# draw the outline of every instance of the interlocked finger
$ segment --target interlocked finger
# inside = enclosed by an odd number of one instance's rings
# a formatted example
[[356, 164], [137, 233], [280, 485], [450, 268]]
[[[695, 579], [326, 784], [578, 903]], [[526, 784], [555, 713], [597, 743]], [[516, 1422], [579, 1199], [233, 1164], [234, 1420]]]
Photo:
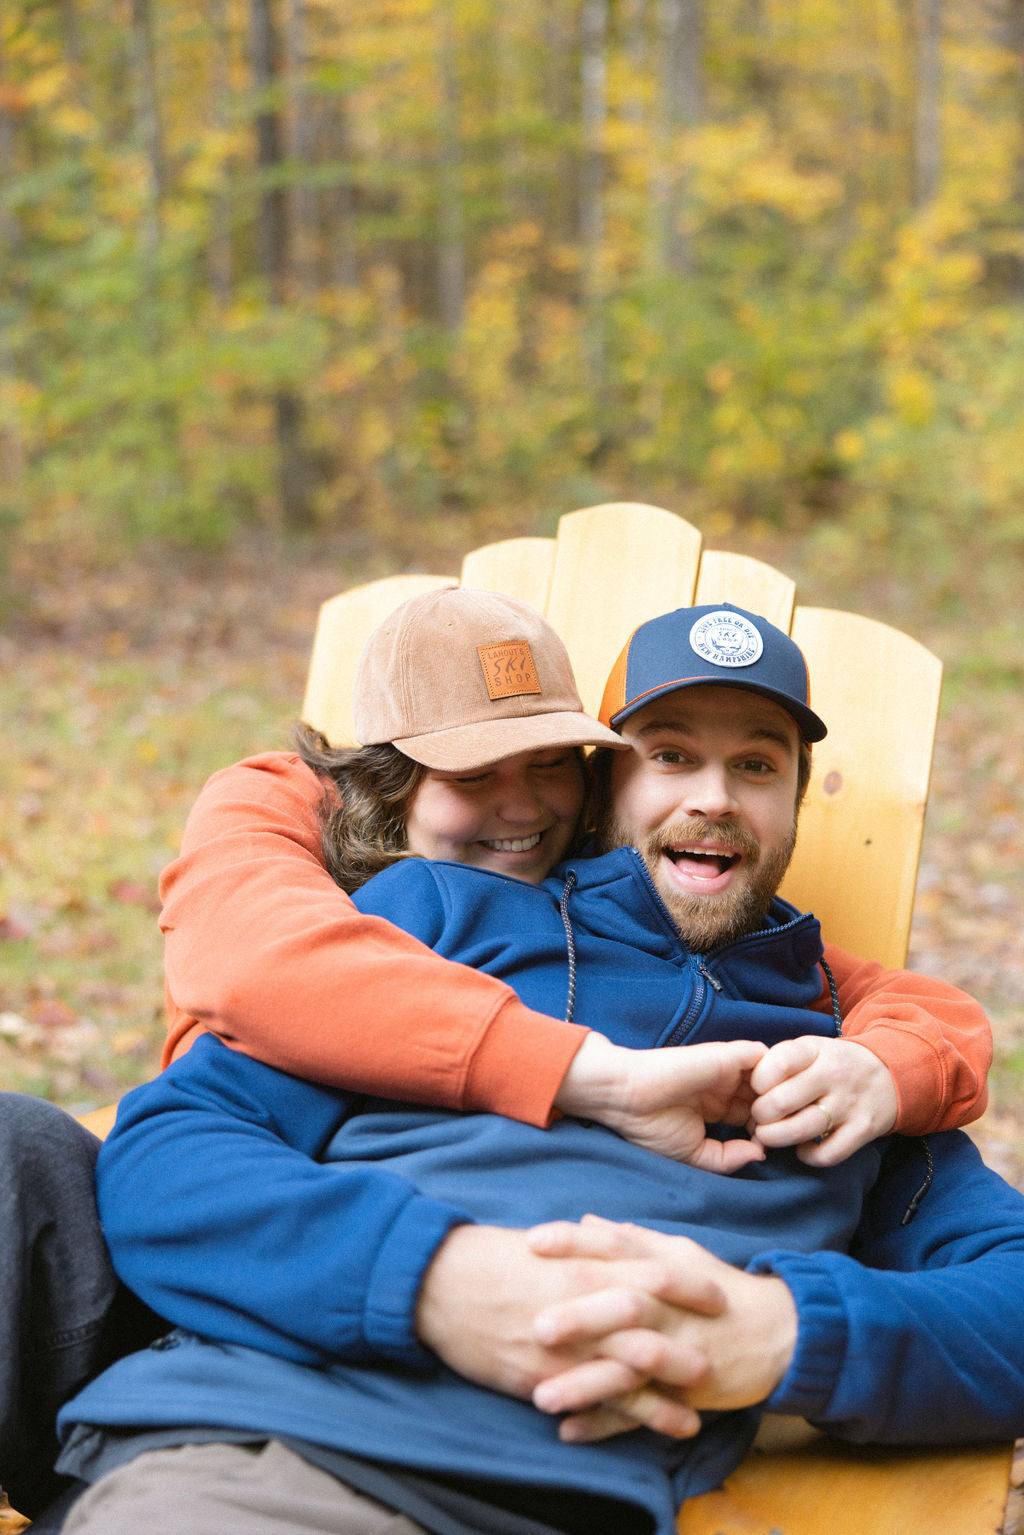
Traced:
[[646, 1377], [628, 1364], [611, 1358], [595, 1358], [576, 1365], [539, 1383], [533, 1393], [532, 1399], [535, 1406], [548, 1413], [580, 1412], [611, 1404], [645, 1384]]
[[665, 1318], [666, 1310], [664, 1303], [642, 1288], [623, 1285], [581, 1296], [547, 1307], [534, 1321], [534, 1335], [547, 1347], [560, 1346], [587, 1338], [597, 1338], [623, 1329], [645, 1327], [658, 1329]]

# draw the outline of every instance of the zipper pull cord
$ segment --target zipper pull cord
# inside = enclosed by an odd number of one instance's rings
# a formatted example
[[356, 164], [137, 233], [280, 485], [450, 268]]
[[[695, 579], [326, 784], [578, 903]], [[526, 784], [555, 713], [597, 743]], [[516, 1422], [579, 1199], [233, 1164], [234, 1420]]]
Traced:
[[568, 911], [568, 904], [570, 893], [577, 883], [575, 872], [569, 871], [564, 884], [559, 907], [565, 929], [567, 944], [568, 972], [568, 991], [565, 1018], [565, 1022], [572, 1022], [574, 1009], [576, 986], [576, 950], [573, 930]]
[[704, 959], [701, 957], [696, 959], [696, 967], [698, 971], [716, 992], [721, 993], [723, 989], [722, 983], [712, 974], [708, 968]]

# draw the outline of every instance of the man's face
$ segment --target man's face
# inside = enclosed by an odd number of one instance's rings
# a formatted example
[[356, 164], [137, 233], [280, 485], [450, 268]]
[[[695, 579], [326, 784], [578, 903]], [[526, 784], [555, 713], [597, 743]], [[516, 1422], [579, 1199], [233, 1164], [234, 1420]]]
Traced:
[[611, 808], [607, 823], [597, 829], [601, 848], [633, 844], [639, 849], [663, 900], [690, 949], [705, 953], [759, 927], [789, 863], [795, 840], [800, 732], [787, 710], [760, 695], [737, 688], [702, 685], [673, 693], [644, 707], [625, 722], [621, 733], [633, 751], [615, 754], [611, 764]]

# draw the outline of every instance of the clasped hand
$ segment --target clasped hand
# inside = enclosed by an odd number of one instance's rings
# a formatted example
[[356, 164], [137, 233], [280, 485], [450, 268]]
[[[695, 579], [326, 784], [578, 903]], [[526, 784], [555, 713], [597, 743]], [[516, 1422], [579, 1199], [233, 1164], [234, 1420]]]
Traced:
[[417, 1333], [452, 1369], [479, 1384], [533, 1401], [541, 1411], [563, 1415], [558, 1434], [569, 1443], [599, 1440], [643, 1425], [680, 1439], [694, 1436], [700, 1427], [700, 1409], [741, 1407], [762, 1401], [785, 1375], [796, 1342], [796, 1310], [787, 1286], [774, 1276], [754, 1276], [729, 1266], [691, 1240], [589, 1216], [579, 1223], [558, 1222], [524, 1231], [465, 1225], [448, 1234], [426, 1275], [417, 1315]]

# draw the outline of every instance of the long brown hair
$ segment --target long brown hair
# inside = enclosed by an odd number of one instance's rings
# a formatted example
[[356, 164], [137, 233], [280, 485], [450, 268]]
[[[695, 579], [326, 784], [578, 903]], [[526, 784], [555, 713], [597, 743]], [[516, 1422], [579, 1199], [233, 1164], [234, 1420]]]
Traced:
[[333, 783], [333, 790], [326, 786], [319, 810], [324, 861], [333, 880], [349, 894], [377, 873], [409, 854], [404, 820], [410, 799], [426, 770], [390, 743], [358, 747], [333, 747], [320, 732], [301, 722], [293, 731], [293, 744], [300, 757], [315, 773]]

